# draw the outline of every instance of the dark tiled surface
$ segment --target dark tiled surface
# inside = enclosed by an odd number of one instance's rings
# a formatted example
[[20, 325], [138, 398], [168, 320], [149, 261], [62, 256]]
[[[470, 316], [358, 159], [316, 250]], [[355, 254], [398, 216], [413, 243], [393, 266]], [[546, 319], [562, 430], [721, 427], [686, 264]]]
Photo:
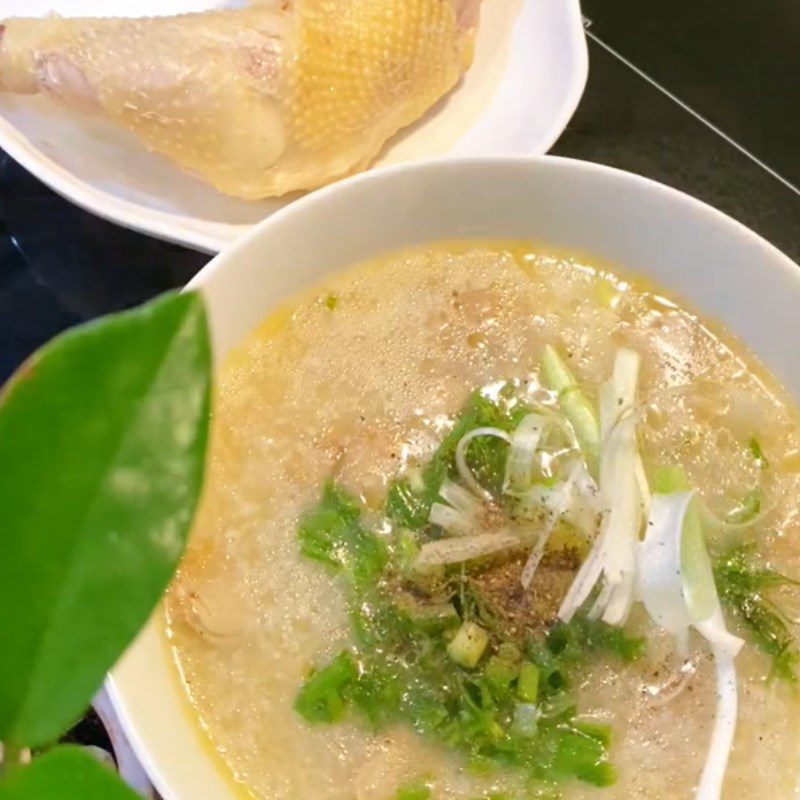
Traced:
[[[639, 0], [584, 0], [584, 10], [592, 22], [589, 33], [600, 41], [591, 42], [591, 75], [583, 103], [553, 152], [633, 170], [681, 189], [717, 206], [762, 234], [795, 259], [800, 261], [800, 196], [618, 60], [604, 47], [612, 47], [791, 182], [800, 182], [800, 4], [795, 0], [679, 0], [643, 3]], [[70, 325], [132, 305], [169, 288], [183, 285], [208, 257], [127, 232], [84, 213], [53, 194], [0, 153], [0, 382], [37, 346]], [[69, 734], [72, 740], [106, 746], [99, 720], [90, 716]]]
[[592, 30], [595, 34], [796, 185], [800, 185], [800, 4], [795, 0], [670, 0], [666, 2], [643, 2], [639, 0], [582, 0], [584, 12], [592, 21]]
[[[617, 60], [593, 40], [590, 44], [590, 78], [584, 98], [570, 125], [553, 150], [557, 154], [595, 161], [643, 174], [687, 192], [719, 208], [755, 230], [796, 260], [800, 262], [800, 196]], [[800, 152], [800, 134], [799, 130], [796, 149]], [[800, 107], [800, 87], [795, 100]]]
[[102, 314], [132, 306], [170, 288], [182, 286], [208, 260], [206, 256], [130, 232], [85, 213], [50, 191], [0, 151], [0, 383], [35, 348], [66, 327]]

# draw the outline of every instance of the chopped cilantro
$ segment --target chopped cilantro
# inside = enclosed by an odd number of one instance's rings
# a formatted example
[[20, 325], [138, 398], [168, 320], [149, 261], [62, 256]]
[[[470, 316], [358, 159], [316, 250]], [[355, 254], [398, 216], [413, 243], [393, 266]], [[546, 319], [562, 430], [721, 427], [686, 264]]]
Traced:
[[[391, 549], [361, 527], [356, 502], [329, 483], [318, 506], [303, 518], [299, 532], [302, 553], [335, 569], [345, 580], [349, 593], [354, 645], [308, 678], [297, 696], [295, 708], [309, 723], [337, 723], [349, 710], [377, 730], [401, 721], [420, 734], [465, 754], [474, 769], [509, 768], [525, 772], [531, 780], [547, 785], [574, 777], [601, 787], [613, 782], [614, 772], [608, 761], [608, 730], [579, 719], [570, 691], [572, 670], [584, 664], [588, 652], [602, 648], [628, 661], [641, 651], [641, 642], [601, 623], [579, 618], [555, 628], [544, 642], [530, 643], [525, 658], [517, 646], [501, 639], [495, 630], [481, 631], [487, 656], [453, 661], [453, 631], [480, 627], [470, 620], [477, 610], [467, 591], [458, 603], [426, 601], [398, 587], [403, 554], [410, 547], [406, 531]], [[527, 713], [536, 702], [536, 718]]]
[[345, 710], [345, 691], [357, 678], [356, 665], [349, 653], [344, 652], [337, 656], [323, 669], [313, 672], [305, 682], [295, 700], [295, 710], [309, 722], [335, 722], [341, 719]]
[[[422, 485], [416, 489], [407, 478], [396, 479], [390, 486], [386, 502], [386, 513], [390, 520], [412, 530], [419, 530], [427, 524], [431, 506], [436, 501], [445, 478], [454, 475], [455, 452], [459, 441], [468, 432], [480, 427], [495, 427], [511, 432], [527, 412], [525, 407], [513, 404], [502, 396], [497, 403], [478, 391], [473, 393], [453, 427], [436, 450], [422, 475]], [[508, 444], [495, 437], [482, 437], [471, 441], [467, 455], [467, 462], [480, 483], [495, 494], [499, 492], [503, 482]]]
[[298, 532], [301, 553], [307, 557], [325, 564], [337, 571], [346, 570], [356, 586], [373, 584], [384, 568], [387, 560], [387, 549], [382, 540], [361, 528], [359, 509], [354, 500], [329, 481], [325, 486], [321, 502], [301, 519]]

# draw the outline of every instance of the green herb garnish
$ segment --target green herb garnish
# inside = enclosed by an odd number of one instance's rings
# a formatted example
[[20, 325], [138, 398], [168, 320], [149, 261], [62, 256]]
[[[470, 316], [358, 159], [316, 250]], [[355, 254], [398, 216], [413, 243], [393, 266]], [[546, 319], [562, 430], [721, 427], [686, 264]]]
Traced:
[[[432, 504], [436, 501], [444, 480], [455, 475], [454, 459], [457, 446], [461, 438], [470, 431], [480, 427], [496, 427], [509, 432], [513, 430], [527, 411], [525, 407], [501, 398], [496, 402], [477, 390], [472, 395], [452, 429], [440, 444], [416, 485], [407, 477], [396, 480], [391, 484], [386, 501], [386, 513], [390, 520], [411, 530], [419, 530], [427, 525]], [[508, 445], [502, 440], [492, 437], [482, 437], [471, 442], [466, 460], [478, 481], [495, 495], [499, 492], [503, 482]]]
[[800, 658], [795, 639], [787, 623], [786, 617], [779, 608], [766, 594], [769, 590], [786, 585], [798, 586], [798, 582], [767, 567], [758, 555], [755, 543], [747, 543], [731, 550], [717, 559], [714, 565], [714, 576], [719, 594], [724, 603], [739, 617], [749, 630], [754, 643], [772, 659], [771, 675], [791, 683], [797, 683], [797, 668]]
[[[332, 484], [326, 486], [320, 504], [302, 520], [298, 534], [302, 553], [336, 571], [348, 596], [355, 645], [309, 676], [298, 694], [294, 708], [310, 723], [332, 723], [352, 712], [377, 730], [400, 721], [422, 735], [466, 754], [473, 770], [492, 770], [504, 767], [520, 770], [539, 785], [549, 785], [573, 777], [602, 787], [613, 782], [616, 774], [608, 761], [609, 729], [580, 721], [570, 690], [576, 669], [582, 668], [590, 651], [601, 648], [626, 660], [637, 657], [642, 643], [601, 623], [580, 618], [554, 629], [544, 641], [529, 642], [524, 653], [479, 616], [463, 575], [448, 578], [442, 591], [452, 596], [423, 596], [403, 580], [403, 563], [412, 548], [407, 527], [398, 535], [379, 537], [361, 527], [356, 502]], [[456, 442], [447, 451], [440, 448], [429, 475], [443, 474]]]
[[309, 722], [336, 722], [342, 718], [345, 708], [345, 690], [357, 680], [358, 675], [356, 663], [348, 652], [342, 652], [325, 667], [311, 674], [304, 684], [295, 701], [295, 710]]
[[622, 629], [607, 624], [599, 620], [590, 620], [587, 616], [578, 615], [569, 622], [559, 624], [549, 633], [547, 645], [550, 650], [559, 656], [560, 661], [569, 665], [584, 664], [589, 653], [606, 651], [627, 663], [637, 660], [644, 652], [645, 642], [644, 638], [631, 636]]
[[298, 532], [301, 552], [304, 556], [325, 564], [337, 571], [345, 570], [356, 588], [371, 585], [381, 573], [386, 563], [387, 549], [383, 541], [362, 529], [358, 507], [353, 499], [330, 482], [325, 485], [322, 499], [318, 506], [301, 520]]

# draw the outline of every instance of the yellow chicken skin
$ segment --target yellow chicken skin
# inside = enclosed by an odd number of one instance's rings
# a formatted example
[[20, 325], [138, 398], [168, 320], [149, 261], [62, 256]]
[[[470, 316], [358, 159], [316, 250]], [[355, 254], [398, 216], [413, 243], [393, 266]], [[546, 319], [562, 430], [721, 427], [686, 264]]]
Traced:
[[455, 85], [471, 60], [479, 0], [300, 0], [280, 8], [269, 0], [262, 0], [240, 9], [144, 19], [9, 19], [0, 24], [0, 92], [42, 94], [85, 113], [102, 114], [137, 135], [147, 149], [165, 156], [224, 193], [249, 200], [315, 187], [367, 166], [391, 136], [420, 117]]

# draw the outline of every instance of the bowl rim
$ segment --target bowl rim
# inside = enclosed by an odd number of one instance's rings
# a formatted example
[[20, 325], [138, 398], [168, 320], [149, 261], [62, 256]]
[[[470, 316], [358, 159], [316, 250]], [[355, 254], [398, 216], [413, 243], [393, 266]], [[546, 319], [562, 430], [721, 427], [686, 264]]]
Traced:
[[[396, 176], [408, 177], [431, 172], [503, 168], [538, 168], [568, 171], [571, 176], [589, 175], [597, 177], [613, 186], [627, 186], [657, 199], [680, 204], [686, 212], [701, 215], [707, 219], [709, 226], [721, 226], [726, 238], [735, 237], [762, 248], [769, 271], [781, 271], [783, 277], [794, 285], [796, 293], [800, 298], [800, 266], [779, 249], [747, 226], [711, 205], [667, 184], [618, 168], [572, 158], [546, 155], [542, 156], [502, 156], [437, 158], [380, 168], [356, 175], [310, 194], [280, 210], [254, 227], [251, 231], [210, 261], [187, 285], [183, 291], [205, 290], [218, 276], [228, 271], [230, 280], [236, 273], [236, 265], [242, 255], [264, 238], [268, 239], [270, 230], [295, 217], [303, 217], [312, 206], [328, 204], [339, 195], [344, 195], [372, 182], [392, 181]], [[178, 799], [177, 789], [173, 789], [154, 749], [139, 733], [129, 711], [126, 683], [130, 676], [120, 680], [119, 665], [109, 675], [106, 685], [111, 701], [135, 752], [159, 792], [167, 798]], [[158, 610], [148, 623], [147, 628], [160, 624]], [[174, 691], [180, 692], [177, 676], [173, 676]], [[136, 642], [129, 650], [136, 650]]]
[[561, 165], [566, 168], [579, 168], [589, 174], [606, 176], [684, 203], [701, 213], [709, 215], [752, 241], [756, 241], [776, 258], [800, 280], [800, 263], [795, 262], [779, 248], [760, 234], [732, 216], [703, 200], [663, 182], [622, 168], [582, 159], [545, 153], [539, 154], [508, 156], [504, 155], [435, 157], [406, 163], [370, 169], [318, 189], [271, 214], [217, 254], [193, 276], [182, 291], [201, 290], [221, 269], [226, 269], [225, 262], [236, 257], [262, 235], [263, 230], [297, 214], [304, 214], [306, 207], [325, 202], [331, 196], [376, 180], [383, 180], [397, 174], [425, 172], [438, 167], [445, 169], [473, 168], [535, 164]]

